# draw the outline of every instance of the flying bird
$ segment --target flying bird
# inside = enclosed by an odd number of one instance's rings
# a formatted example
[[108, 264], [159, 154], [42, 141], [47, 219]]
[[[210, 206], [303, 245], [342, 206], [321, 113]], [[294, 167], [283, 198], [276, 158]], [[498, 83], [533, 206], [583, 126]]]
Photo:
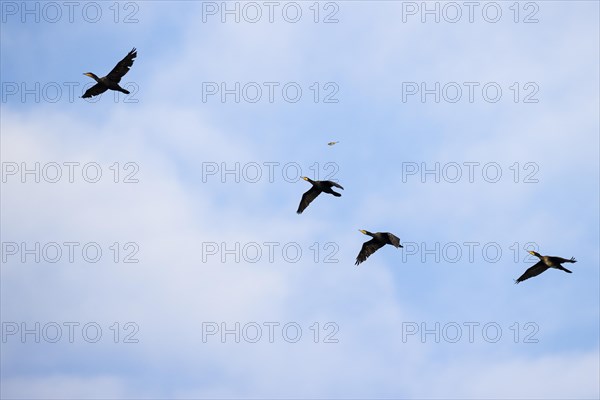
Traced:
[[372, 237], [372, 239], [364, 243], [356, 259], [355, 265], [358, 265], [366, 260], [368, 257], [379, 249], [387, 244], [393, 245], [397, 248], [401, 248], [403, 247], [400, 243], [400, 239], [396, 236], [391, 233], [387, 232], [382, 232], [372, 233], [368, 231], [364, 230], [358, 230], [364, 234]]
[[314, 181], [307, 177], [300, 177], [303, 179], [311, 183], [312, 185], [311, 189], [304, 193], [298, 208], [297, 213], [300, 214], [304, 211], [313, 200], [323, 192], [331, 194], [337, 197], [342, 195], [332, 190], [332, 187], [336, 187], [343, 190], [344, 188], [340, 185], [335, 182], [327, 180], [328, 181]]
[[330, 146], [332, 146], [340, 142], [338, 141], [334, 141], [326, 143]]
[[104, 93], [107, 89], [123, 92], [121, 93], [130, 94], [130, 92], [120, 86], [119, 83], [121, 79], [129, 70], [137, 56], [136, 48], [133, 48], [107, 75], [101, 78], [90, 72], [85, 73], [83, 74], [94, 79], [97, 83], [86, 91], [82, 97], [83, 98], [89, 98]]
[[543, 256], [538, 253], [534, 251], [529, 251], [529, 253], [541, 259], [533, 266], [527, 269], [524, 274], [515, 280], [515, 284], [519, 283], [525, 280], [538, 275], [544, 272], [549, 268], [553, 268], [558, 269], [569, 273], [573, 272], [565, 268], [560, 264], [565, 263], [574, 263], [576, 262], [575, 258], [565, 259], [560, 257], [550, 256]]

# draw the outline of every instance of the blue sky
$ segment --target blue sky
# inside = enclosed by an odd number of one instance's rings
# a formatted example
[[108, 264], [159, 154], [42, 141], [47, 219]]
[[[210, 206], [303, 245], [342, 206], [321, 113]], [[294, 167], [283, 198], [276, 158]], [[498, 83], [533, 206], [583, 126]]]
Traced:
[[[2, 2], [1, 51], [2, 109], [0, 127], [3, 178], [1, 196], [2, 234], [1, 313], [3, 340], [1, 344], [2, 398], [599, 398], [599, 10], [597, 2], [482, 2], [469, 20], [463, 3], [429, 2], [440, 9], [440, 22], [422, 13], [422, 2], [318, 2], [319, 15], [315, 24], [315, 2], [279, 2], [271, 24], [264, 2], [250, 3], [262, 11], [258, 22], [206, 14], [223, 2], [119, 2], [118, 22], [114, 21], [113, 2], [99, 2], [102, 17], [94, 24], [81, 16], [82, 2], [69, 23], [68, 10], [55, 22], [47, 3], [39, 3], [40, 21], [27, 14], [21, 22], [22, 3]], [[89, 71], [104, 75], [134, 46], [138, 59], [121, 83], [138, 91], [130, 99], [107, 93], [94, 103], [79, 98]], [[537, 245], [539, 253], [577, 259], [572, 275], [554, 269], [517, 285], [512, 282], [534, 263], [523, 248]], [[309, 185], [298, 178], [331, 173], [344, 188], [341, 199], [321, 194], [301, 216], [294, 212]], [[382, 248], [359, 267], [353, 265], [365, 237], [357, 230], [390, 231], [406, 246]], [[232, 95], [203, 97], [202, 87], [215, 83], [264, 90], [261, 99], [253, 103]], [[65, 88], [75, 84], [77, 96], [71, 101], [64, 91], [54, 103], [40, 89], [40, 96], [12, 94], [12, 88]], [[51, 171], [56, 162], [64, 175], [56, 184], [19, 173], [40, 163], [40, 171]], [[53, 250], [56, 242], [63, 255], [52, 263], [53, 252], [21, 259], [23, 244]], [[440, 82], [440, 99], [407, 95], [404, 89], [414, 84], [431, 89]], [[83, 164], [96, 163], [103, 172], [97, 183], [89, 183], [80, 175]], [[233, 334], [203, 336], [209, 326], [240, 328], [238, 344]], [[298, 102], [286, 101], [280, 89], [286, 84], [303, 89]], [[81, 256], [82, 246], [100, 247], [102, 255], [94, 264]], [[99, 326], [103, 333], [95, 344], [82, 335], [83, 325]], [[496, 103], [484, 99], [481, 88], [500, 87], [502, 95]], [[296, 24], [286, 21], [280, 10], [301, 8], [302, 15]], [[40, 343], [33, 334], [21, 337], [21, 328], [34, 329], [40, 323]], [[420, 170], [440, 166], [440, 181]], [[72, 184], [64, 163], [78, 163]], [[222, 253], [238, 244], [240, 261]], [[77, 242], [73, 263], [64, 242]], [[453, 24], [453, 6], [459, 3], [462, 17]], [[289, 343], [296, 326], [303, 332], [296, 343]], [[253, 327], [261, 327], [262, 337], [252, 343]], [[454, 103], [447, 100], [461, 87], [462, 98]], [[275, 88], [273, 102], [266, 95], [269, 81]], [[496, 6], [502, 11], [497, 23], [490, 22]], [[52, 344], [56, 323], [63, 335]], [[68, 338], [68, 323], [74, 323], [74, 340]], [[241, 174], [220, 175], [224, 166]], [[458, 164], [462, 179], [451, 180]], [[122, 260], [134, 251], [135, 264]], [[338, 23], [322, 23], [329, 13]], [[123, 183], [130, 172], [137, 183]], [[407, 175], [408, 168], [419, 167], [417, 174]], [[338, 102], [324, 103], [326, 93]], [[294, 263], [294, 248], [303, 253]], [[272, 261], [267, 242], [275, 246]], [[252, 179], [258, 165], [261, 179]], [[127, 14], [138, 22], [124, 23]]]

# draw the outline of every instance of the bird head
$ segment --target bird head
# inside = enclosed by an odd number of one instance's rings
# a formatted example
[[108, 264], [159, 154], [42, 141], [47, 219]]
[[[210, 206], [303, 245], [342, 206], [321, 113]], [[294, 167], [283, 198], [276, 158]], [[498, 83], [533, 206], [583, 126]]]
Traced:
[[303, 177], [300, 178], [304, 180], [306, 181], [310, 181], [308, 177], [303, 176]]
[[528, 251], [528, 253], [535, 256], [539, 258], [541, 258], [541, 255], [540, 254], [536, 252], [531, 250], [532, 251]]
[[89, 77], [92, 78], [96, 79], [98, 77], [93, 73], [89, 72], [85, 72], [87, 73], [84, 73], [84, 75]]
[[365, 230], [359, 229], [359, 233], [360, 232], [364, 234], [367, 235], [367, 231]]

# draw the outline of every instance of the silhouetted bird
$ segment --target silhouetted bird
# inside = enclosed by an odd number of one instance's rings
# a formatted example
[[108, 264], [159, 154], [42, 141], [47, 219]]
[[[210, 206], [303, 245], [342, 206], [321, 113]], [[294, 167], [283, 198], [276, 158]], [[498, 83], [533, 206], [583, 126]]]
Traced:
[[311, 183], [313, 187], [303, 194], [303, 195], [297, 211], [298, 214], [301, 214], [316, 197], [323, 192], [331, 194], [337, 197], [342, 195], [332, 190], [332, 187], [336, 187], [343, 190], [344, 188], [340, 185], [332, 181], [314, 181], [307, 177], [303, 177], [301, 178]]
[[83, 98], [87, 98], [101, 94], [109, 89], [121, 92], [127, 94], [131, 93], [118, 85], [121, 79], [129, 70], [137, 56], [137, 52], [134, 47], [113, 69], [109, 74], [101, 78], [90, 72], [85, 73], [83, 74], [94, 79], [98, 83], [86, 91], [82, 97]]
[[529, 251], [529, 253], [539, 258], [541, 260], [531, 267], [526, 270], [525, 273], [516, 280], [515, 279], [515, 284], [519, 283], [525, 280], [538, 275], [544, 272], [549, 268], [553, 268], [558, 269], [569, 273], [573, 272], [565, 268], [560, 264], [565, 263], [574, 263], [576, 262], [575, 258], [565, 259], [560, 257], [550, 256], [543, 256], [538, 253], [534, 251]]
[[396, 248], [400, 248], [404, 247], [400, 243], [400, 239], [394, 235], [388, 232], [382, 232], [372, 233], [368, 231], [364, 230], [359, 230], [362, 234], [368, 235], [372, 237], [372, 239], [364, 243], [356, 259], [355, 265], [358, 265], [363, 262], [372, 254], [385, 245], [388, 244], [395, 246]]

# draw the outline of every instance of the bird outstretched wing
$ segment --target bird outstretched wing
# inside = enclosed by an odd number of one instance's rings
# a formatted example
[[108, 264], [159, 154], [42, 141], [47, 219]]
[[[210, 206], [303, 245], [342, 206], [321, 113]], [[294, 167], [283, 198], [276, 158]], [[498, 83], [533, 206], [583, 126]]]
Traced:
[[98, 95], [104, 93], [107, 89], [108, 88], [104, 85], [99, 83], [96, 83], [95, 85], [88, 89], [86, 91], [83, 95], [82, 98], [87, 98]]
[[321, 192], [321, 191], [314, 186], [313, 187], [303, 194], [297, 212], [299, 214], [301, 214], [308, 206]]
[[543, 261], [540, 261], [534, 265], [526, 270], [515, 282], [515, 283], [519, 283], [523, 281], [532, 277], [534, 277], [544, 272], [545, 271], [549, 268]]
[[573, 263], [577, 262], [575, 258], [573, 256], [571, 259], [567, 259], [560, 257], [552, 257], [553, 260], [558, 263]]
[[390, 241], [392, 245], [398, 248], [401, 246], [400, 243], [400, 239], [396, 236], [393, 234], [388, 232], [387, 234]]
[[561, 265], [558, 265], [557, 269], [561, 270], [568, 273], [572, 273], [573, 272], [569, 270]]
[[108, 79], [116, 83], [119, 83], [121, 79], [130, 69], [133, 64], [134, 60], [137, 56], [136, 48], [133, 48], [110, 72], [107, 76]]
[[333, 181], [325, 181], [331, 185], [329, 186], [334, 186], [339, 188], [343, 190], [345, 189], [339, 184]]
[[355, 265], [358, 265], [363, 262], [372, 254], [385, 245], [385, 243], [383, 243], [374, 238], [364, 243], [363, 243], [362, 247], [356, 259]]

